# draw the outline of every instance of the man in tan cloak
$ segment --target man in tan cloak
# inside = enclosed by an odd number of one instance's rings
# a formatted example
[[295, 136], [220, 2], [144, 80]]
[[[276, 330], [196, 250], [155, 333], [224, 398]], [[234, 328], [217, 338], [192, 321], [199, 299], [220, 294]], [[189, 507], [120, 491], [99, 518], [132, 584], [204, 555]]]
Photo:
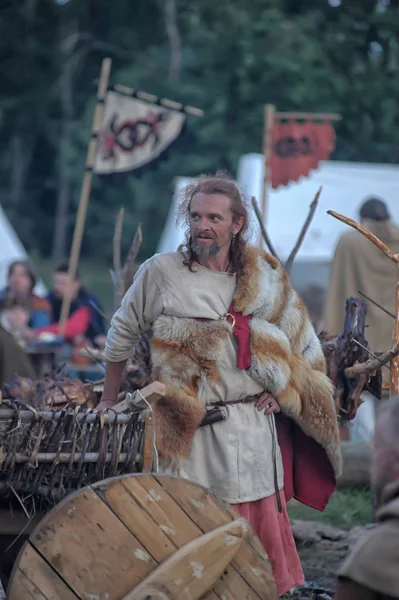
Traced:
[[[339, 334], [343, 330], [346, 300], [351, 297], [360, 297], [359, 290], [392, 313], [395, 311], [395, 303], [397, 272], [395, 264], [367, 239], [356, 230], [349, 230], [340, 239], [336, 247], [332, 263], [326, 306], [324, 329], [331, 334]], [[371, 198], [360, 207], [360, 223], [389, 247], [394, 253], [399, 253], [399, 229], [392, 221], [386, 204], [379, 199]], [[384, 352], [392, 345], [394, 319], [372, 303], [367, 302], [366, 336], [373, 352]]]

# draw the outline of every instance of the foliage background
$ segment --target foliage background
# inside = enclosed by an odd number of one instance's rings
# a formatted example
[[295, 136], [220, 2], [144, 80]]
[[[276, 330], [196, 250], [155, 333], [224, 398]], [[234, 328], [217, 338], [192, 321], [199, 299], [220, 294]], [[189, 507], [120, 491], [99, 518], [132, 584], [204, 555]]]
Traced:
[[153, 253], [170, 206], [174, 177], [226, 169], [235, 174], [239, 155], [262, 149], [263, 104], [275, 103], [279, 110], [338, 111], [344, 119], [336, 126], [337, 144], [333, 158], [341, 160], [399, 163], [398, 127], [399, 69], [399, 0], [115, 0], [2, 0], [0, 7], [0, 196], [2, 204], [28, 251], [53, 263], [68, 256], [93, 114], [96, 85], [102, 58], [109, 55], [113, 60], [112, 80], [205, 109], [203, 119], [190, 118], [186, 133], [176, 143], [167, 160], [138, 177], [134, 173], [110, 178], [95, 178], [83, 246], [83, 258], [107, 267], [111, 265], [113, 222], [120, 206], [125, 207], [125, 251], [137, 224], [142, 222], [144, 238], [140, 259]]

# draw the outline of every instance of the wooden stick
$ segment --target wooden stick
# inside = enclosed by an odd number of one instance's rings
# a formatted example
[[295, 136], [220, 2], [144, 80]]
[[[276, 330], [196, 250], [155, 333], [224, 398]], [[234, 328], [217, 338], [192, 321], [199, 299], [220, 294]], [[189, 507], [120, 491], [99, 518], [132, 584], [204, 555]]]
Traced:
[[105, 372], [105, 368], [103, 364], [104, 361], [100, 359], [97, 355], [93, 353], [91, 348], [89, 347], [86, 348], [88, 357], [94, 360], [98, 365], [102, 371], [104, 374]]
[[136, 232], [125, 261], [123, 269], [124, 274], [126, 274], [134, 261], [136, 260], [139, 251], [142, 244], [143, 238], [141, 224], [139, 224], [137, 228]]
[[341, 214], [331, 210], [328, 210], [327, 213], [335, 218], [357, 230], [360, 233], [368, 239], [381, 251], [390, 259], [397, 264], [399, 264], [399, 255], [393, 252], [378, 238], [373, 234], [352, 219], [348, 218]]
[[113, 255], [114, 277], [114, 310], [116, 311], [120, 306], [124, 294], [123, 271], [121, 261], [121, 247], [124, 212], [123, 207], [118, 214], [115, 223], [113, 241]]
[[[72, 453], [64, 452], [59, 454], [56, 452], [48, 452], [46, 453], [37, 453], [34, 459], [34, 463], [51, 463], [55, 461], [61, 463], [68, 463], [71, 459]], [[31, 459], [30, 453], [11, 453], [11, 458], [20, 464], [29, 462]], [[99, 456], [99, 452], [87, 452], [84, 456], [83, 463], [97, 463]], [[72, 462], [78, 462], [82, 457], [82, 453], [80, 452], [73, 453]], [[118, 457], [118, 463], [123, 462], [127, 460], [128, 453], [121, 453]], [[105, 459], [105, 463], [110, 462], [112, 458], [112, 453], [107, 453]], [[8, 454], [7, 452], [3, 454], [3, 462], [7, 459]]]
[[121, 208], [117, 215], [114, 228], [113, 245], [113, 265], [114, 271], [116, 275], [120, 274], [122, 270], [121, 257], [121, 247], [122, 231], [124, 215], [124, 210], [125, 209]]
[[93, 300], [89, 300], [89, 303], [104, 320], [106, 322], [110, 323], [110, 318], [106, 315], [104, 311], [101, 310], [98, 306]]
[[[35, 420], [38, 418], [44, 421], [58, 421], [65, 415], [65, 411], [53, 410], [42, 410], [34, 412], [30, 410], [21, 410], [18, 415], [21, 422], [26, 421], [30, 422]], [[126, 414], [118, 414], [111, 409], [104, 411], [103, 416], [104, 423], [114, 423], [115, 421], [119, 424], [124, 424], [129, 423], [132, 417], [132, 413]], [[84, 408], [76, 417], [77, 422], [81, 422], [82, 420], [86, 423], [92, 423], [98, 421], [101, 411], [93, 412], [86, 416], [86, 411]], [[11, 409], [0, 408], [0, 426], [2, 421], [9, 420], [15, 417], [16, 413], [15, 410]]]
[[78, 355], [87, 358], [93, 358], [98, 361], [101, 362], [105, 362], [106, 360], [104, 350], [101, 350], [97, 348], [90, 348], [90, 351], [87, 347], [83, 347], [78, 350]]
[[337, 121], [342, 120], [342, 116], [336, 113], [313, 113], [291, 112], [278, 112], [275, 114], [276, 118], [285, 119], [310, 120], [308, 119], [315, 120], [324, 120]]
[[152, 413], [147, 414], [145, 421], [144, 438], [143, 462], [143, 466], [142, 468], [143, 472], [151, 472], [153, 468], [154, 454], [154, 421]]
[[[396, 355], [391, 362], [390, 394], [391, 398], [399, 395], [399, 359]], [[396, 295], [395, 310], [396, 314], [394, 326], [393, 343], [397, 345], [399, 344], [399, 264], [397, 264], [397, 272]]]
[[[399, 343], [399, 254], [396, 254], [374, 235], [355, 221], [340, 214], [333, 211], [327, 211], [328, 214], [349, 225], [358, 231], [373, 243], [374, 245], [397, 265], [397, 280], [396, 289], [395, 320], [393, 338], [393, 348], [397, 347]], [[386, 362], [391, 359], [391, 362], [390, 396], [399, 396], [399, 359], [396, 351]]]
[[299, 235], [296, 243], [287, 260], [285, 264], [285, 270], [290, 274], [294, 260], [302, 244], [308, 229], [314, 216], [318, 203], [319, 198], [322, 191], [322, 187], [321, 185], [310, 206], [309, 212], [306, 220]]
[[255, 197], [253, 196], [251, 199], [252, 205], [254, 209], [256, 216], [258, 220], [263, 238], [270, 252], [274, 257], [278, 259], [278, 257], [273, 245], [262, 220], [262, 216], [260, 211]]
[[123, 267], [122, 273], [123, 285], [123, 295], [128, 289], [133, 282], [135, 271], [135, 262], [143, 241], [143, 236], [141, 226], [139, 223], [134, 238], [131, 245]]
[[102, 124], [104, 111], [104, 103], [109, 81], [112, 62], [110, 58], [105, 58], [102, 63], [100, 78], [98, 83], [97, 98], [98, 101], [96, 106], [93, 120], [91, 138], [89, 143], [86, 161], [86, 168], [83, 179], [79, 202], [78, 212], [76, 219], [68, 270], [68, 284], [62, 304], [59, 325], [59, 333], [62, 337], [65, 332], [65, 324], [68, 317], [71, 303], [72, 283], [75, 281], [87, 211], [91, 188], [93, 169], [98, 147], [98, 139]]
[[137, 410], [138, 407], [145, 408], [145, 403], [142, 399], [142, 395], [148, 403], [152, 403], [165, 396], [166, 389], [164, 384], [160, 382], [154, 382], [141, 389], [140, 393], [136, 390], [129, 399], [126, 399], [115, 405], [113, 410], [118, 413], [122, 413], [126, 411], [130, 411], [133, 409]]
[[370, 372], [379, 369], [383, 364], [387, 364], [389, 362], [399, 354], [399, 341], [388, 351], [382, 354], [378, 357], [367, 361], [363, 363], [356, 364], [350, 367], [346, 368], [344, 372], [346, 377], [349, 378], [355, 377], [357, 375]]
[[390, 370], [390, 367], [386, 366], [388, 365], [384, 363], [381, 364], [381, 363], [379, 360], [379, 357], [372, 352], [365, 346], [359, 342], [359, 341], [352, 337], [351, 341], [360, 347], [372, 357], [377, 360], [380, 362], [380, 365], [383, 366], [389, 370]]
[[[270, 165], [272, 154], [273, 128], [275, 116], [275, 105], [267, 104], [264, 108], [264, 120], [263, 143], [264, 169], [263, 187], [262, 190], [261, 207], [262, 223], [266, 224], [267, 203], [268, 183], [271, 178], [271, 165]], [[260, 247], [263, 248], [262, 237], [260, 239]]]
[[395, 315], [386, 309], [381, 305], [374, 300], [369, 297], [365, 294], [358, 290], [358, 293], [365, 298], [370, 302], [379, 308], [388, 315], [395, 319]]
[[109, 89], [123, 95], [135, 97], [146, 102], [159, 104], [171, 110], [175, 110], [192, 116], [201, 117], [205, 115], [204, 111], [198, 108], [182, 104], [178, 102], [164, 98], [160, 98], [156, 95], [130, 88], [124, 85], [116, 84], [109, 87]]

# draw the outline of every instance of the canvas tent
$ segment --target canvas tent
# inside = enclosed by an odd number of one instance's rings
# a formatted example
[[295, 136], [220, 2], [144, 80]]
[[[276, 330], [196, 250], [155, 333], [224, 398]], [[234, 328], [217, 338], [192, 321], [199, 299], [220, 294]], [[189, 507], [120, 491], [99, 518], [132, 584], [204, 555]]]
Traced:
[[[304, 241], [297, 256], [292, 274], [293, 283], [299, 289], [315, 284], [325, 287], [328, 280], [329, 266], [338, 238], [350, 228], [327, 214], [327, 210], [333, 210], [358, 221], [359, 207], [368, 196], [378, 196], [386, 202], [391, 213], [393, 220], [399, 223], [399, 203], [397, 198], [399, 187], [399, 166], [381, 164], [329, 161], [320, 163], [320, 168], [298, 182], [269, 192], [266, 220], [266, 226], [278, 254], [283, 261], [287, 258], [295, 242], [308, 213], [310, 204], [320, 186], [323, 186], [318, 207]], [[241, 157], [238, 170], [237, 178], [249, 195], [255, 195], [260, 203], [263, 174], [263, 156], [259, 154], [249, 154]]]
[[157, 249], [158, 254], [159, 253], [175, 252], [184, 239], [184, 230], [182, 226], [176, 224], [176, 215], [179, 198], [179, 194], [184, 187], [189, 184], [190, 180], [188, 178], [178, 177], [175, 181], [175, 188], [171, 206]]
[[[0, 289], [3, 289], [6, 285], [7, 273], [10, 263], [19, 259], [26, 260], [28, 256], [26, 251], [1, 206], [0, 207]], [[45, 294], [46, 290], [42, 282], [39, 282], [35, 289], [35, 292], [41, 295]]]
[[[321, 163], [320, 168], [298, 182], [269, 192], [266, 220], [266, 226], [278, 254], [283, 261], [287, 258], [295, 242], [308, 213], [309, 207], [319, 187], [324, 186], [318, 207], [306, 237], [297, 256], [292, 274], [292, 281], [299, 291], [314, 284], [323, 287], [327, 285], [330, 262], [337, 242], [342, 233], [349, 230], [349, 227], [326, 214], [327, 210], [331, 209], [357, 220], [359, 208], [366, 197], [373, 195], [385, 199], [394, 220], [399, 224], [399, 201], [397, 197], [399, 188], [399, 166], [335, 161], [326, 161]], [[246, 154], [241, 157], [237, 173], [237, 180], [250, 196], [254, 195], [260, 204], [263, 176], [263, 158], [261, 154]], [[189, 180], [185, 178], [177, 178], [174, 197], [171, 208], [158, 248], [158, 252], [166, 252], [175, 251], [183, 239], [183, 231], [175, 225], [175, 215], [178, 193]], [[255, 243], [259, 240], [259, 229], [254, 216], [251, 214], [252, 232], [251, 241]]]

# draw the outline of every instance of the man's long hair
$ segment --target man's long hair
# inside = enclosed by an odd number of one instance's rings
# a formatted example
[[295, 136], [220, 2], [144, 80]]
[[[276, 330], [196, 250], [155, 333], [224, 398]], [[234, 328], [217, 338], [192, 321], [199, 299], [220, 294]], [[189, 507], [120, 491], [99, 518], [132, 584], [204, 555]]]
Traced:
[[232, 272], [238, 275], [242, 270], [244, 266], [244, 249], [247, 243], [249, 223], [247, 204], [245, 195], [236, 182], [227, 174], [223, 172], [218, 172], [214, 175], [201, 175], [193, 180], [188, 186], [183, 189], [177, 215], [177, 222], [182, 223], [186, 227], [184, 243], [180, 246], [179, 250], [185, 251], [186, 256], [184, 263], [192, 272], [194, 263], [198, 263], [198, 258], [193, 249], [190, 228], [190, 208], [192, 199], [195, 194], [200, 193], [211, 195], [217, 194], [227, 196], [231, 202], [231, 209], [234, 221], [241, 217], [245, 218], [242, 228], [232, 239], [230, 250], [230, 267]]

